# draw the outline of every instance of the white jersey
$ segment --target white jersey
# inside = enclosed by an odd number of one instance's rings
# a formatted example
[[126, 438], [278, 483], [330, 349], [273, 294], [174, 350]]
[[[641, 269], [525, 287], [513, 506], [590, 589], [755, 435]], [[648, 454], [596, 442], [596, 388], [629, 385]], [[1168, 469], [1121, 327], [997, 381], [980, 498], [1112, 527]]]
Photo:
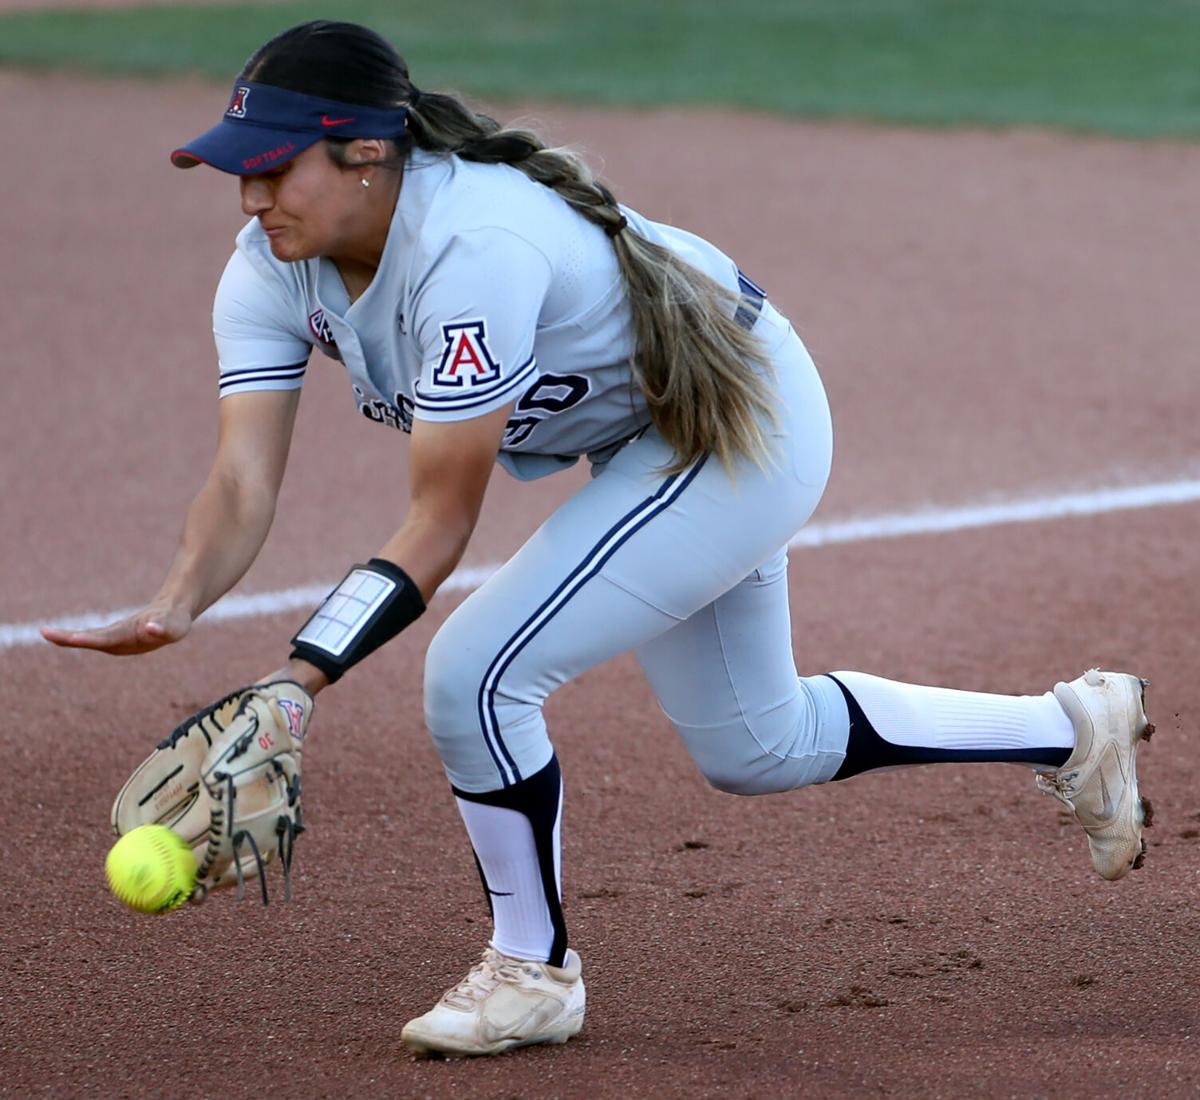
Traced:
[[[507, 165], [484, 165], [415, 150], [409, 160], [378, 271], [364, 293], [352, 304], [336, 268], [327, 258], [288, 263], [275, 259], [257, 218], [242, 230], [217, 292], [213, 314], [223, 396], [257, 390], [286, 390], [301, 387], [312, 346], [343, 363], [361, 413], [373, 421], [411, 431], [412, 420], [453, 421], [476, 417], [517, 402], [503, 437], [500, 462], [518, 477], [529, 480], [573, 464], [582, 453], [599, 460], [649, 423], [649, 411], [632, 375], [633, 323], [612, 243], [601, 229], [578, 214], [558, 194]], [[789, 327], [724, 253], [691, 233], [650, 221], [622, 206], [632, 230], [667, 247], [741, 297], [749, 323], [777, 326], [781, 338]]]

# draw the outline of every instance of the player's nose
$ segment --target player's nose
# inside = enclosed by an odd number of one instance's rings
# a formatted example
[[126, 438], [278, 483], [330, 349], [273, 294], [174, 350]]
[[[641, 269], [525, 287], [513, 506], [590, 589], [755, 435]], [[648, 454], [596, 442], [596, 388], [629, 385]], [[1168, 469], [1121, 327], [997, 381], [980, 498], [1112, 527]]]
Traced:
[[249, 216], [257, 215], [269, 209], [273, 204], [270, 186], [266, 181], [256, 177], [241, 177], [240, 184], [241, 200], [243, 212]]

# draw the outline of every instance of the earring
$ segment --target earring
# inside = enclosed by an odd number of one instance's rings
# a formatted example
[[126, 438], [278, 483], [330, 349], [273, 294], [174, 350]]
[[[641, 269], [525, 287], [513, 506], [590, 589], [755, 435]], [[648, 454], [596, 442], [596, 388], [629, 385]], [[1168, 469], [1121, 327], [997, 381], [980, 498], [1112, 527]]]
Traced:
[[360, 182], [364, 188], [370, 188], [370, 181], [363, 177]]

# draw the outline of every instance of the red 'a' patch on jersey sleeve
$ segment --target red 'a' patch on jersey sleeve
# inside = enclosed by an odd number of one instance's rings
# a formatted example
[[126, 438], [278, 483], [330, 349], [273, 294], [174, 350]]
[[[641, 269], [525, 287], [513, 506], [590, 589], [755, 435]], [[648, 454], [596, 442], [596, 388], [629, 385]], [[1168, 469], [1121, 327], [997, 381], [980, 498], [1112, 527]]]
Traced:
[[444, 346], [440, 362], [433, 372], [432, 381], [434, 386], [461, 389], [478, 386], [500, 377], [500, 366], [488, 348], [485, 319], [441, 324], [444, 342]]

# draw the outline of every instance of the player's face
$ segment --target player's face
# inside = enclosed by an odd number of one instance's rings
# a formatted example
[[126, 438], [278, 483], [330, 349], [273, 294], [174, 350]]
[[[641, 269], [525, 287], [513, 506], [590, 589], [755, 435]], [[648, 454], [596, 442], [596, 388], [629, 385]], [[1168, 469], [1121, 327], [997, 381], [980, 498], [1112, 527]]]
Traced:
[[337, 256], [340, 247], [355, 236], [356, 221], [361, 215], [364, 197], [359, 174], [336, 165], [326, 153], [323, 142], [319, 142], [274, 170], [240, 178], [242, 209], [248, 216], [257, 216], [268, 236], [273, 255], [279, 260], [290, 262], [321, 256]]

